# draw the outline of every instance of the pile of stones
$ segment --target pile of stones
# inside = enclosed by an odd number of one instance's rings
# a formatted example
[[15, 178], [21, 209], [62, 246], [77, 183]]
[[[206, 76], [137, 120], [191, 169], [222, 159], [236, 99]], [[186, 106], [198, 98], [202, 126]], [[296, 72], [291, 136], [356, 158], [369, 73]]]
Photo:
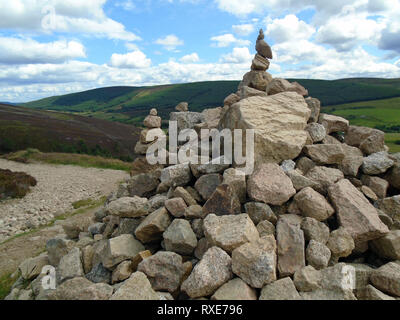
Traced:
[[[344, 118], [320, 113], [320, 101], [308, 96], [307, 90], [298, 84], [274, 78], [266, 72], [270, 55], [260, 33], [251, 72], [244, 77], [237, 91], [225, 99], [223, 108], [211, 109], [201, 113], [190, 113], [183, 105], [170, 118], [178, 121], [180, 129], [212, 127], [236, 129], [255, 129], [255, 171], [248, 177], [237, 167], [214, 161], [200, 164], [187, 163], [161, 166], [134, 175], [109, 197], [103, 208], [96, 212], [92, 220], [80, 225], [64, 223], [64, 234], [47, 242], [46, 253], [24, 261], [19, 268], [20, 277], [7, 299], [136, 299], [293, 300], [400, 300], [400, 154], [389, 154], [384, 141], [384, 133], [375, 129], [353, 126]], [[50, 264], [56, 268], [57, 289], [47, 291], [41, 287], [42, 267]], [[21, 286], [27, 280], [31, 281], [28, 287]]]

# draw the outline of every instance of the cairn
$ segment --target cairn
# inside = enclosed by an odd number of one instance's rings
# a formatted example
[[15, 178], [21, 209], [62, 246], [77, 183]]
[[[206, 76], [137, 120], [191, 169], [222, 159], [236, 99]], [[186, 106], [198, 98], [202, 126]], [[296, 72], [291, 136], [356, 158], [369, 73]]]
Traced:
[[143, 123], [146, 128], [142, 130], [140, 134], [140, 138], [135, 147], [135, 153], [141, 155], [145, 155], [150, 145], [154, 143], [157, 140], [152, 140], [148, 141], [147, 138], [149, 131], [151, 131], [155, 133], [155, 135], [160, 135], [157, 133], [162, 133], [161, 126], [161, 121], [162, 121], [161, 117], [157, 116], [157, 111], [155, 108], [151, 109], [149, 115], [144, 119]]

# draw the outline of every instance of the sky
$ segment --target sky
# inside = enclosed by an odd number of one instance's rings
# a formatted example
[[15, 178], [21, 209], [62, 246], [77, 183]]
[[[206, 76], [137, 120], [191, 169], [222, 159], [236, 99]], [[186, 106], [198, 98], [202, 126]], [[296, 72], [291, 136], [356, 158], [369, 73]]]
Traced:
[[0, 0], [0, 101], [17, 102], [26, 102], [46, 97], [108, 86], [141, 86], [214, 80], [240, 80], [249, 69], [255, 53], [255, 42], [260, 28], [264, 29], [265, 39], [272, 47], [274, 57], [268, 71], [275, 77], [291, 78], [334, 79], [353, 77], [371, 77], [400, 78], [400, 0], [194, 0]]

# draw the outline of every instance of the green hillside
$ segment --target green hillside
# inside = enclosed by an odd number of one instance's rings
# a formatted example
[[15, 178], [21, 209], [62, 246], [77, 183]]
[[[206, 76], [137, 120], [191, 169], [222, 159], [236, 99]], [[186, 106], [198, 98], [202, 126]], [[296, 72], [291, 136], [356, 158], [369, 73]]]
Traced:
[[[239, 81], [211, 81], [203, 82], [147, 87], [113, 87], [97, 89], [55, 97], [47, 98], [27, 103], [22, 105], [30, 108], [63, 111], [78, 113], [82, 115], [103, 119], [139, 125], [147, 114], [149, 109], [153, 107], [157, 108], [161, 116], [165, 119], [178, 103], [182, 101], [189, 102], [191, 111], [200, 111], [206, 108], [221, 106], [225, 97], [231, 93], [236, 92]], [[321, 100], [323, 105], [333, 105], [363, 101], [400, 97], [400, 79], [347, 79], [330, 81], [324, 80], [290, 79], [290, 81], [297, 81], [308, 89], [310, 95]]]
[[323, 112], [334, 114], [348, 119], [352, 125], [356, 125], [376, 128], [386, 132], [386, 141], [392, 152], [400, 152], [400, 97], [396, 98], [384, 99], [381, 100], [365, 101], [353, 103], [324, 107]]

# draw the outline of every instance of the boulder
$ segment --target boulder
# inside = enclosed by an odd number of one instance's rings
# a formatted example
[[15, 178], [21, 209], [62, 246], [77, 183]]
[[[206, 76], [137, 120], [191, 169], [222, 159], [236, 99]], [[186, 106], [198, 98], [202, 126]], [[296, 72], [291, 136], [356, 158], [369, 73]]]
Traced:
[[302, 96], [294, 92], [286, 92], [266, 97], [253, 96], [242, 100], [231, 107], [221, 119], [220, 125], [222, 128], [237, 129], [254, 129], [255, 133], [254, 150], [257, 150], [255, 157], [255, 162], [258, 163], [273, 161], [279, 163], [284, 160], [296, 158], [299, 155], [307, 140], [307, 135], [304, 129], [306, 127], [310, 112]]
[[362, 168], [364, 174], [369, 175], [376, 175], [384, 173], [390, 168], [394, 165], [394, 161], [389, 158], [387, 152], [377, 152], [379, 153], [374, 153], [364, 158]]
[[338, 169], [321, 166], [316, 166], [308, 171], [305, 177], [315, 182], [317, 184], [313, 188], [320, 193], [324, 195], [327, 194], [329, 187], [338, 181], [344, 178], [344, 174]]
[[185, 112], [189, 111], [188, 107], [188, 103], [186, 102], [182, 102], [178, 104], [175, 108], [176, 111], [181, 112]]
[[171, 222], [171, 217], [165, 207], [162, 207], [153, 212], [145, 218], [135, 230], [135, 235], [141, 242], [146, 243], [162, 239], [162, 235], [166, 229], [167, 229]]
[[207, 175], [202, 175], [196, 182], [194, 186], [196, 190], [197, 190], [204, 200], [206, 201], [211, 197], [215, 190], [222, 182], [222, 176], [219, 174], [205, 174]]
[[224, 106], [228, 106], [229, 107], [233, 105], [235, 103], [239, 101], [240, 101], [240, 97], [237, 94], [233, 93], [231, 94], [224, 99]]
[[234, 190], [239, 198], [240, 202], [242, 203], [246, 202], [247, 191], [246, 182], [246, 176], [244, 172], [240, 170], [233, 168], [229, 168], [224, 171], [223, 178], [223, 182], [221, 183], [225, 184], [230, 185]]
[[340, 164], [344, 158], [345, 154], [343, 149], [341, 145], [337, 144], [318, 144], [314, 145], [308, 145], [304, 147], [304, 153], [312, 159], [316, 163], [320, 165], [329, 164]]
[[176, 187], [179, 186], [183, 186], [189, 183], [190, 182], [192, 177], [191, 172], [189, 165], [190, 164], [184, 163], [186, 164], [180, 164], [172, 166], [170, 166], [162, 170], [160, 179], [162, 183], [163, 183], [168, 186]]
[[385, 142], [384, 140], [385, 136], [384, 132], [376, 129], [364, 127], [356, 126], [350, 126], [345, 136], [345, 143], [352, 146], [359, 148], [366, 154], [369, 155], [373, 153], [380, 152], [385, 150]]
[[276, 242], [274, 236], [266, 236], [255, 241], [247, 243], [239, 247], [232, 252], [232, 271], [253, 288], [261, 288], [265, 285], [273, 282], [277, 279], [276, 272]]
[[175, 292], [179, 287], [182, 281], [184, 274], [184, 269], [182, 261], [182, 257], [177, 254], [173, 252], [160, 252], [162, 251], [156, 253], [156, 254], [145, 259], [139, 264], [137, 270], [144, 273], [147, 277], [151, 284], [154, 290], [167, 291], [171, 293]]
[[262, 91], [246, 86], [242, 86], [240, 92], [240, 96], [241, 100], [249, 97], [256, 96], [261, 96], [265, 97], [269, 95], [264, 91]]
[[257, 226], [257, 230], [259, 234], [260, 237], [268, 236], [270, 235], [275, 236], [275, 226], [270, 222], [266, 220], [265, 221], [261, 221]]
[[331, 252], [329, 248], [325, 245], [321, 243], [314, 240], [311, 240], [308, 245], [306, 251], [306, 259], [308, 264], [318, 270], [322, 269], [327, 267], [331, 257]]
[[259, 300], [301, 300], [301, 297], [298, 292], [291, 278], [288, 277], [281, 279], [267, 285], [261, 290], [261, 294]]
[[318, 122], [324, 126], [326, 130], [326, 133], [329, 134], [339, 132], [347, 132], [347, 131], [349, 127], [349, 121], [341, 117], [332, 115], [324, 114], [320, 114], [319, 120]]
[[135, 257], [138, 253], [145, 250], [144, 246], [130, 234], [125, 234], [108, 240], [107, 245], [104, 251], [104, 254], [102, 258], [102, 263], [106, 268], [110, 269], [122, 262], [122, 261], [131, 259]]
[[381, 199], [385, 198], [389, 187], [389, 183], [385, 180], [379, 177], [373, 176], [363, 175], [361, 178], [362, 183], [367, 186]]
[[391, 260], [400, 260], [400, 230], [393, 230], [384, 236], [384, 237], [371, 241], [371, 247], [374, 252], [380, 257]]
[[109, 203], [106, 207], [107, 212], [111, 215], [127, 218], [132, 218], [137, 217], [144, 216], [148, 214], [149, 206], [147, 198], [143, 198], [136, 196], [132, 197], [126, 197], [120, 198]]
[[223, 184], [218, 186], [214, 192], [204, 205], [203, 210], [204, 216], [208, 215], [209, 213], [213, 213], [217, 215], [222, 215], [241, 214], [241, 204], [238, 196], [233, 187], [229, 185]]
[[92, 282], [95, 283], [104, 283], [109, 284], [111, 283], [111, 279], [112, 273], [101, 264], [103, 263], [98, 263], [98, 264], [94, 266], [90, 272], [86, 274], [86, 278]]
[[128, 184], [128, 188], [129, 196], [132, 197], [136, 196], [141, 197], [149, 195], [152, 191], [155, 191], [158, 186], [160, 182], [157, 176], [153, 173], [144, 173], [133, 176], [127, 182]]
[[182, 291], [186, 292], [188, 296], [194, 299], [197, 298], [209, 296], [215, 293], [215, 291], [232, 278], [232, 258], [224, 251], [217, 247], [210, 247], [204, 255], [200, 262], [196, 265], [190, 275], [183, 283], [181, 287]]
[[46, 243], [46, 252], [47, 250], [49, 264], [55, 267], [59, 264], [60, 260], [63, 256], [67, 254], [72, 247], [72, 241], [67, 240], [60, 238], [55, 238], [48, 240]]
[[196, 236], [193, 231], [190, 224], [187, 220], [181, 219], [174, 219], [167, 229], [163, 234], [164, 241], [166, 250], [169, 251], [175, 252], [182, 255], [191, 255], [196, 247], [197, 245], [197, 240]]
[[131, 275], [129, 279], [125, 280], [112, 296], [109, 300], [160, 300], [160, 296], [153, 290], [149, 281], [144, 273], [140, 272], [136, 272]]
[[177, 122], [177, 126], [178, 132], [185, 129], [193, 129], [195, 125], [201, 123], [205, 121], [204, 115], [202, 113], [192, 112], [171, 112], [170, 115], [170, 121], [175, 121]]
[[316, 270], [313, 266], [309, 265], [297, 271], [294, 275], [294, 284], [297, 290], [301, 292], [308, 292], [316, 290], [320, 288], [320, 286], [322, 278], [321, 272], [317, 270]]
[[396, 162], [398, 163], [395, 163], [391, 170], [388, 173], [386, 177], [386, 178], [393, 187], [399, 189], [400, 191], [400, 162]]
[[244, 75], [243, 79], [239, 85], [238, 90], [240, 92], [242, 87], [247, 86], [255, 89], [261, 91], [266, 91], [268, 84], [272, 81], [272, 77], [268, 72], [256, 70], [252, 70]]
[[311, 123], [307, 125], [306, 130], [309, 134], [314, 144], [315, 143], [320, 142], [324, 140], [326, 136], [326, 130], [324, 126], [320, 124], [316, 123]]
[[318, 187], [318, 183], [308, 178], [303, 175], [302, 174], [300, 170], [296, 169], [297, 170], [293, 170], [286, 172], [287, 176], [291, 179], [293, 186], [296, 190], [297, 191], [299, 191], [305, 188], [309, 187], [313, 188]]
[[251, 199], [273, 205], [281, 205], [288, 201], [296, 192], [290, 179], [278, 165], [273, 163], [266, 163], [258, 166], [248, 180], [248, 194]]
[[371, 300], [375, 301], [382, 300], [396, 300], [395, 298], [385, 294], [381, 291], [377, 289], [371, 285], [367, 285], [365, 289], [361, 292], [363, 293], [357, 295], [358, 300]]
[[62, 257], [58, 266], [57, 270], [57, 274], [58, 282], [60, 283], [66, 280], [77, 277], [84, 277], [84, 272], [82, 262], [82, 254], [80, 248], [73, 248], [68, 254]]
[[267, 204], [259, 202], [247, 202], [244, 207], [246, 212], [254, 223], [256, 225], [265, 220], [267, 220], [273, 224], [275, 225], [277, 221], [277, 217], [276, 216], [272, 209]]
[[377, 205], [379, 209], [380, 209], [392, 218], [394, 222], [400, 223], [400, 195], [396, 195], [398, 196], [388, 197], [377, 201]]
[[211, 298], [213, 300], [241, 300], [239, 301], [248, 300], [257, 300], [257, 295], [256, 290], [252, 288], [239, 278], [234, 278], [222, 286], [215, 292]]
[[113, 289], [110, 285], [102, 283], [94, 284], [85, 278], [81, 277], [77, 277], [66, 281], [57, 287], [57, 289], [52, 292], [48, 295], [48, 300], [107, 300], [111, 297], [113, 293]]
[[160, 128], [161, 126], [161, 117], [157, 116], [149, 115], [144, 119], [143, 123], [146, 128]]
[[323, 244], [326, 244], [328, 240], [330, 235], [330, 231], [328, 226], [325, 224], [313, 218], [307, 217], [302, 220], [301, 226], [302, 230], [303, 230], [306, 241], [309, 241], [314, 240]]
[[299, 225], [294, 223], [290, 218], [290, 215], [286, 215], [279, 218], [276, 229], [277, 241], [278, 265], [278, 269], [280, 277], [290, 276], [305, 266], [305, 245], [304, 234]]
[[47, 254], [42, 254], [36, 257], [30, 258], [29, 258], [25, 260], [20, 264], [18, 268], [21, 273], [22, 278], [26, 280], [30, 280], [36, 277], [42, 272], [42, 268], [47, 265], [49, 264], [49, 259]]
[[342, 227], [338, 229], [331, 232], [327, 245], [331, 252], [333, 257], [338, 259], [349, 256], [355, 248], [355, 244], [353, 239], [351, 235], [345, 228]]
[[308, 91], [306, 89], [296, 82], [292, 83], [284, 79], [280, 78], [274, 78], [268, 85], [265, 91], [270, 95], [274, 95], [285, 92], [295, 92], [299, 94], [299, 95], [306, 96], [308, 95]]
[[321, 102], [318, 99], [310, 97], [307, 97], [305, 100], [309, 109], [311, 110], [311, 114], [308, 122], [311, 123], [313, 123], [318, 122], [320, 113], [321, 106]]
[[382, 222], [379, 218], [377, 211], [357, 188], [353, 186], [349, 180], [344, 179], [329, 187], [328, 191], [330, 199], [336, 211], [339, 224], [347, 230], [353, 238], [356, 244], [361, 243], [379, 238], [389, 232], [388, 228]]
[[311, 188], [308, 187], [301, 190], [294, 198], [295, 203], [305, 217], [313, 218], [319, 221], [324, 221], [333, 215], [335, 211], [326, 199], [320, 194]]
[[200, 219], [204, 218], [204, 214], [203, 209], [200, 205], [194, 205], [187, 207], [185, 210], [184, 215], [186, 219]]
[[400, 264], [391, 262], [382, 266], [378, 269], [373, 272], [370, 279], [372, 285], [376, 288], [388, 294], [393, 296], [400, 297]]
[[174, 197], [181, 198], [184, 200], [187, 206], [197, 205], [197, 202], [193, 197], [187, 190], [182, 187], [178, 187], [174, 190], [173, 195]]
[[186, 202], [182, 198], [178, 197], [179, 198], [174, 198], [166, 200], [165, 202], [165, 206], [172, 216], [179, 218], [184, 216], [186, 208], [187, 208]]
[[133, 261], [123, 261], [116, 267], [112, 273], [112, 283], [114, 284], [125, 280], [129, 278], [134, 271], [133, 269], [132, 262]]
[[218, 246], [230, 254], [235, 249], [248, 242], [255, 241], [259, 238], [259, 235], [257, 229], [251, 219], [247, 214], [219, 216], [210, 213], [204, 220], [203, 227], [205, 235], [209, 243], [213, 246]]

